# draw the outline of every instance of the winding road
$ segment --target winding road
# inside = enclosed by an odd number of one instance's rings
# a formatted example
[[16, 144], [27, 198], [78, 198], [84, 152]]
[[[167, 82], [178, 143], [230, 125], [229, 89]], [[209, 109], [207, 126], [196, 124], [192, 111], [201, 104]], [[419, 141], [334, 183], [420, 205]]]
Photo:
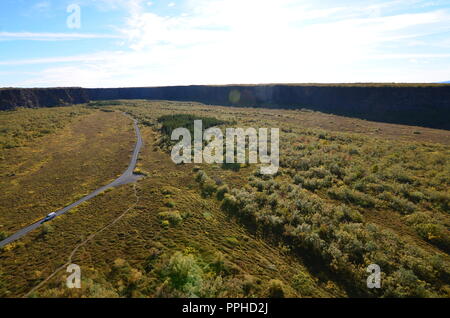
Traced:
[[[91, 199], [95, 197], [101, 193], [111, 188], [130, 183], [137, 181], [141, 177], [133, 173], [136, 166], [137, 161], [141, 147], [142, 147], [143, 143], [140, 131], [137, 120], [128, 115], [124, 113], [124, 114], [132, 119], [134, 127], [137, 140], [130, 163], [126, 171], [118, 178], [112, 182], [94, 191], [86, 196], [66, 207], [60, 210], [55, 211], [57, 217], [67, 212], [76, 207], [82, 203]], [[44, 218], [37, 222], [27, 227], [22, 229], [11, 236], [0, 242], [0, 248], [19, 239], [27, 234], [32, 231], [38, 228], [43, 224]]]

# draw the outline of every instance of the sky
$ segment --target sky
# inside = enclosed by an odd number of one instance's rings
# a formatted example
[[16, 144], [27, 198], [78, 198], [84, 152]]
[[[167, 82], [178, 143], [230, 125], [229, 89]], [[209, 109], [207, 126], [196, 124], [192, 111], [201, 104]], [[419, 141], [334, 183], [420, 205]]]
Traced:
[[215, 84], [304, 83], [393, 82], [441, 82], [450, 80], [450, 0], [180, 0], [0, 0], [0, 87], [58, 87], [67, 86], [100, 87], [163, 86], [170, 85]]

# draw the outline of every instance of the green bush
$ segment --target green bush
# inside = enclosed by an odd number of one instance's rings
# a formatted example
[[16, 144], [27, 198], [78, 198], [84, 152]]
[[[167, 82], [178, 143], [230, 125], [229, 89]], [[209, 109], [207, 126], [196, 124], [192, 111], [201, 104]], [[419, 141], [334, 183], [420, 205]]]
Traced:
[[53, 233], [54, 229], [53, 228], [50, 224], [44, 224], [44, 226], [43, 224], [41, 228], [40, 235], [41, 237], [45, 237], [49, 234]]
[[323, 179], [316, 178], [308, 179], [303, 180], [302, 185], [305, 188], [311, 191], [318, 190], [318, 189], [327, 188], [331, 187], [332, 183], [331, 178], [329, 177], [327, 177]]
[[202, 170], [198, 170], [197, 174], [196, 175], [195, 180], [200, 183], [202, 183], [206, 181], [207, 177], [206, 173]]
[[176, 225], [182, 222], [183, 220], [182, 216], [180, 215], [179, 211], [170, 211], [166, 212], [161, 212], [158, 214], [159, 218], [163, 220], [164, 221], [169, 221], [171, 225]]
[[433, 296], [431, 293], [426, 290], [426, 283], [422, 281], [416, 276], [412, 270], [409, 270], [402, 267], [391, 276], [387, 278], [384, 282], [385, 293], [387, 297], [405, 298], [406, 297], [419, 297], [421, 298]]
[[208, 197], [212, 196], [217, 190], [217, 186], [215, 182], [213, 180], [209, 179], [207, 179], [201, 186], [202, 194], [203, 196]]
[[151, 248], [149, 256], [146, 259], [144, 265], [144, 270], [145, 268], [146, 272], [150, 272], [154, 267], [155, 264], [157, 260], [161, 254], [161, 251], [155, 248]]
[[375, 207], [377, 203], [376, 200], [369, 195], [363, 193], [355, 190], [349, 189], [345, 187], [341, 187], [337, 188], [332, 188], [328, 190], [328, 194], [331, 198], [349, 203], [352, 203], [359, 206], [367, 208], [371, 208]]
[[229, 189], [227, 185], [222, 185], [224, 186], [220, 186], [217, 190], [217, 194], [216, 195], [218, 200], [222, 201], [224, 199], [225, 195], [225, 194], [229, 193]]
[[299, 292], [301, 296], [305, 297], [310, 296], [314, 296], [314, 293], [316, 289], [313, 279], [310, 276], [303, 272], [300, 272], [292, 278], [293, 285], [295, 289]]
[[170, 200], [169, 200], [165, 202], [165, 206], [169, 208], [174, 208], [176, 205], [174, 201]]
[[421, 237], [435, 245], [441, 248], [448, 253], [450, 250], [450, 237], [449, 232], [443, 225], [439, 224], [425, 223], [420, 224], [416, 224], [414, 227], [417, 232]]
[[427, 191], [427, 196], [428, 194], [429, 199], [435, 206], [439, 208], [443, 211], [447, 213], [450, 213], [450, 194], [443, 192], [437, 191], [432, 189]]
[[170, 283], [173, 288], [180, 290], [189, 294], [190, 297], [195, 296], [197, 291], [199, 287], [202, 282], [202, 276], [203, 272], [201, 268], [198, 264], [195, 258], [192, 254], [184, 255], [180, 252], [176, 252], [170, 259], [168, 265], [163, 271], [163, 276], [170, 279]]
[[172, 115], [167, 115], [159, 117], [157, 121], [161, 124], [161, 132], [170, 138], [174, 129], [181, 128], [187, 128], [190, 132], [193, 139], [194, 137], [194, 120], [202, 120], [203, 130], [213, 127], [222, 125], [228, 123], [226, 122], [215, 118], [209, 117], [204, 117], [188, 114], [176, 114]]
[[88, 103], [88, 106], [91, 107], [100, 107], [111, 106], [115, 106], [122, 105], [122, 102], [118, 101], [110, 100], [112, 101], [92, 101]]
[[221, 252], [217, 252], [219, 253], [216, 253], [214, 258], [212, 262], [209, 265], [209, 266], [217, 275], [226, 274], [227, 274], [229, 270], [225, 256]]
[[228, 170], [236, 172], [240, 171], [241, 167], [242, 166], [238, 163], [223, 163], [221, 166], [222, 169], [224, 170]]
[[6, 232], [0, 231], [0, 241], [1, 241], [5, 240], [8, 236]]
[[389, 207], [404, 214], [410, 214], [414, 212], [416, 208], [416, 206], [411, 202], [406, 199], [390, 194], [392, 193], [385, 192], [381, 194], [377, 197], [383, 200], [387, 203]]
[[221, 207], [224, 210], [231, 213], [235, 213], [239, 212], [239, 205], [236, 199], [233, 195], [226, 193], [222, 202]]
[[267, 297], [270, 298], [284, 298], [286, 293], [285, 291], [285, 287], [284, 283], [279, 280], [274, 280], [276, 279], [269, 281], [267, 291]]

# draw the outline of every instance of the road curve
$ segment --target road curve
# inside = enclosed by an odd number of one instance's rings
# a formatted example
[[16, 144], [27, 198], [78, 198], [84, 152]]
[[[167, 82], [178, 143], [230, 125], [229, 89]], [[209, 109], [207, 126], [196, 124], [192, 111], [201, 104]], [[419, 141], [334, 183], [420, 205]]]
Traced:
[[[137, 120], [128, 115], [124, 113], [124, 114], [132, 119], [135, 131], [137, 141], [135, 146], [131, 160], [127, 169], [121, 176], [112, 182], [94, 191], [86, 196], [66, 207], [62, 209], [55, 212], [57, 217], [67, 212], [76, 207], [82, 203], [91, 199], [108, 189], [137, 181], [141, 177], [132, 173], [135, 169], [140, 150], [143, 144], [141, 135]], [[0, 242], [0, 248], [6, 245], [15, 241], [32, 231], [40, 227], [43, 223], [44, 218], [37, 222], [27, 227], [22, 229], [11, 236]]]

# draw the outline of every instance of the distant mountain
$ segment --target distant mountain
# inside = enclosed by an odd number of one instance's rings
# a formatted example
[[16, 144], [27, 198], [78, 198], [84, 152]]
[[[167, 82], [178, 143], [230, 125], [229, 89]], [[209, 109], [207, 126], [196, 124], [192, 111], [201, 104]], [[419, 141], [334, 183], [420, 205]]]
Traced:
[[450, 81], [445, 81], [447, 82], [443, 82], [441, 83], [450, 84]]

